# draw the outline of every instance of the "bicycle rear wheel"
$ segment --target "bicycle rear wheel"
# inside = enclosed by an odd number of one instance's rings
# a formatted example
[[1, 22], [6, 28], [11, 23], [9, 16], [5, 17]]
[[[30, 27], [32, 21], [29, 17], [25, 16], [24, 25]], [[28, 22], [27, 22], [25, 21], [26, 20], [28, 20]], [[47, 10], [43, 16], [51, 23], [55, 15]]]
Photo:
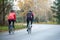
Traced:
[[31, 28], [28, 29], [28, 34], [31, 34]]
[[14, 34], [14, 29], [12, 25], [10, 25], [9, 28], [9, 34]]

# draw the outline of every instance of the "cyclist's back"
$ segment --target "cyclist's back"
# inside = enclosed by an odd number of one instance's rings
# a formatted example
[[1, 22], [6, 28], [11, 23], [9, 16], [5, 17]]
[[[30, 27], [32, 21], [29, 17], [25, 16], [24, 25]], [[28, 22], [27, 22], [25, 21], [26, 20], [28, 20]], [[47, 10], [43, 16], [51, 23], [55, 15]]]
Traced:
[[32, 12], [33, 11], [29, 11], [27, 14], [27, 28], [30, 20], [31, 22], [31, 26], [33, 21], [34, 16]]
[[27, 19], [32, 19], [32, 13], [30, 12], [28, 13], [27, 14]]

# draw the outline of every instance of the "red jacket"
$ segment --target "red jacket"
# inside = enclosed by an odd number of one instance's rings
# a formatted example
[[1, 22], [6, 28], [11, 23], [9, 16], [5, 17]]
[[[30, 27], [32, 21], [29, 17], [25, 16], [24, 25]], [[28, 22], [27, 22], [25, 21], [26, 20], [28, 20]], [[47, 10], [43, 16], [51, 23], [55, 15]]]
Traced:
[[9, 20], [16, 20], [16, 16], [15, 12], [11, 12], [10, 14], [9, 12], [8, 19]]

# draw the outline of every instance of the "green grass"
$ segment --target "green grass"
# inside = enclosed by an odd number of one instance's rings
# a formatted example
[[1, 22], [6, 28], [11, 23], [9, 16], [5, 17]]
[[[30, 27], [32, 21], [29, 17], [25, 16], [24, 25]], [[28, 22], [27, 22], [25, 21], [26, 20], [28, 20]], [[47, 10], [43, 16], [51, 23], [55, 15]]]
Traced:
[[27, 27], [24, 25], [15, 25], [16, 30], [17, 29], [22, 29]]
[[38, 24], [57, 24], [57, 22], [38, 22], [40, 23], [35, 23]]
[[3, 31], [7, 31], [8, 29], [8, 27], [6, 26], [0, 26], [0, 32]]
[[[0, 32], [7, 31], [8, 31], [8, 26], [0, 26]], [[15, 30], [26, 28], [26, 26], [24, 25], [15, 25]]]
[[57, 24], [57, 22], [47, 22], [47, 24]]

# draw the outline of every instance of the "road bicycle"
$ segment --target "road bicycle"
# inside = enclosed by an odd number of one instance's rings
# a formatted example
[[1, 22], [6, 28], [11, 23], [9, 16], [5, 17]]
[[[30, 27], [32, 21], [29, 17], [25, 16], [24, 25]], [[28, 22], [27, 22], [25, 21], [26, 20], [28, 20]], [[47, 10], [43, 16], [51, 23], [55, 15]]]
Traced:
[[31, 22], [29, 22], [27, 30], [28, 34], [31, 34], [31, 29], [32, 27]]
[[11, 23], [9, 27], [9, 34], [14, 34], [14, 28], [12, 22]]

